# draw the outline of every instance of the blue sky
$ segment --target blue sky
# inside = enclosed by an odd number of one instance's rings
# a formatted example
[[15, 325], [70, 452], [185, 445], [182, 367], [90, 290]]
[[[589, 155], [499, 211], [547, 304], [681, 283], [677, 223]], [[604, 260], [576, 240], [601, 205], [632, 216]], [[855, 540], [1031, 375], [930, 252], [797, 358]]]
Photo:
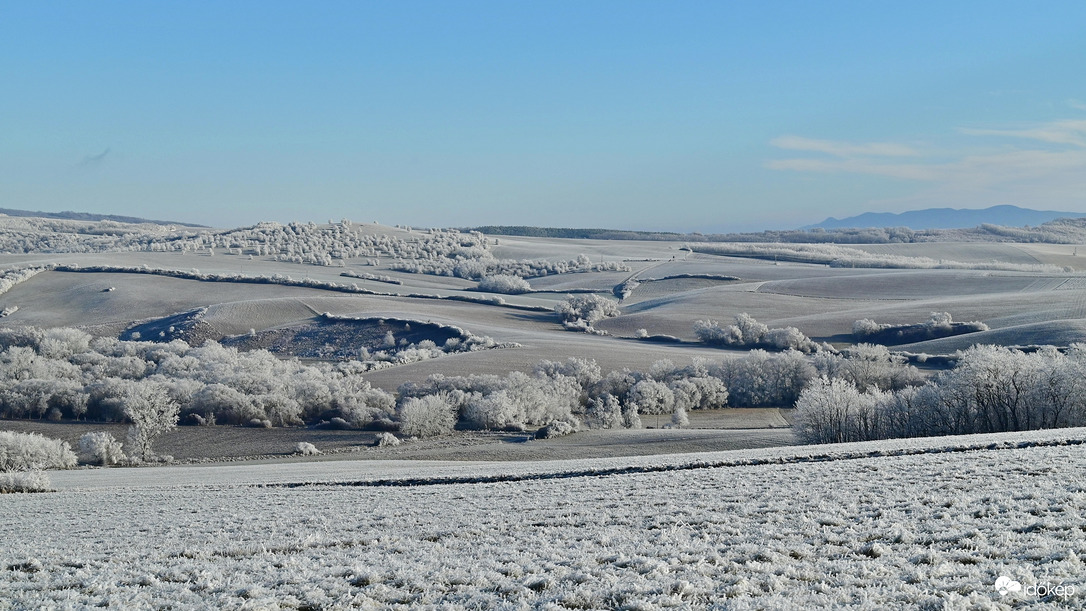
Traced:
[[706, 232], [791, 227], [862, 212], [1009, 204], [1086, 213], [1086, 2], [1068, 2], [468, 2], [0, 2], [0, 207], [53, 211], [77, 210], [233, 226], [263, 221], [350, 219], [422, 226], [517, 224]]

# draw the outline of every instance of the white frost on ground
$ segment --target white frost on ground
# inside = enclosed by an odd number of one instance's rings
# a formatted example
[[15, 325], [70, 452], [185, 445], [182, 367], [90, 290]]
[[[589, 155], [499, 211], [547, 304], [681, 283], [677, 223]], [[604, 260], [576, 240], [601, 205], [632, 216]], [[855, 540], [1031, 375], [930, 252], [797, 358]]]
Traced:
[[[0, 592], [13, 608], [108, 606], [131, 608], [297, 608], [442, 606], [449, 608], [657, 608], [661, 607], [794, 608], [844, 607], [1009, 609], [1023, 605], [1081, 608], [1086, 594], [1086, 485], [1083, 481], [1085, 429], [719, 453], [532, 464], [416, 465], [409, 463], [308, 463], [280, 466], [154, 468], [57, 473], [59, 493], [6, 496], [0, 526]], [[526, 480], [405, 486], [334, 485], [420, 476], [441, 478], [517, 476]], [[993, 586], [1001, 575], [1021, 583], [1023, 590], [1001, 596]], [[1030, 586], [1076, 588], [1074, 595], [1030, 595]], [[251, 483], [317, 481], [324, 485], [255, 487]], [[100, 473], [113, 479], [82, 486]]]

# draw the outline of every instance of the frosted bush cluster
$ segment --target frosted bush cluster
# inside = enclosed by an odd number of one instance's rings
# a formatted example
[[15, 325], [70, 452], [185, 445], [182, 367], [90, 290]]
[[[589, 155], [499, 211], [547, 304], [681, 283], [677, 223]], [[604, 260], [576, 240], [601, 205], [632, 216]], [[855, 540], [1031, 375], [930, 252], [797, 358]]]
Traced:
[[[854, 441], [892, 438], [1000, 432], [1079, 426], [1086, 424], [1086, 345], [1075, 344], [1065, 354], [1051, 348], [1030, 353], [996, 346], [975, 346], [962, 353], [954, 369], [941, 374], [933, 381], [921, 386], [913, 385], [890, 389], [862, 377], [822, 377], [803, 391], [796, 404], [796, 430], [803, 440], [816, 443]], [[852, 359], [853, 363], [863, 363], [862, 359]]]
[[85, 458], [87, 462], [99, 464], [103, 466], [118, 464], [124, 461], [125, 457], [122, 444], [114, 439], [109, 432], [88, 432], [81, 436], [79, 443], [80, 452]]
[[607, 318], [616, 317], [621, 314], [619, 307], [613, 301], [595, 294], [587, 294], [585, 295], [570, 295], [566, 300], [555, 305], [555, 312], [562, 318], [563, 324], [569, 330], [603, 334], [595, 329], [592, 325]]
[[989, 326], [980, 321], [964, 322], [954, 322], [949, 312], [932, 312], [929, 319], [923, 323], [896, 325], [876, 322], [870, 319], [863, 319], [853, 322], [852, 333], [858, 340], [891, 344], [910, 343], [974, 332], [987, 331]]
[[243, 352], [210, 341], [197, 349], [181, 341], [161, 343], [116, 340], [108, 338], [91, 339], [86, 333], [71, 329], [44, 329], [28, 328], [0, 329], [0, 416], [10, 418], [40, 418], [54, 413], [56, 417], [114, 421], [132, 420], [127, 412], [140, 398], [159, 393], [178, 405], [181, 422], [245, 424], [256, 419], [281, 427], [341, 417], [356, 427], [392, 418], [394, 399], [389, 393], [373, 388], [357, 374], [365, 369], [358, 361], [306, 365], [296, 359], [281, 359], [266, 350]]
[[397, 260], [389, 269], [405, 272], [457, 277], [472, 280], [480, 280], [488, 276], [507, 275], [528, 278], [569, 273], [611, 271], [630, 271], [629, 266], [618, 262], [592, 263], [588, 256], [583, 254], [574, 259], [566, 261], [551, 261], [543, 259], [522, 260], [498, 259], [484, 249], [471, 249], [433, 258], [419, 258], [412, 260]]
[[478, 284], [477, 288], [481, 291], [508, 294], [520, 294], [532, 291], [530, 284], [521, 277], [507, 274], [499, 274], [484, 277]]
[[74, 468], [78, 462], [68, 443], [59, 440], [48, 438], [36, 433], [22, 433], [7, 431], [0, 431], [0, 472]]
[[766, 325], [757, 321], [747, 313], [741, 313], [735, 316], [735, 324], [722, 326], [713, 320], [699, 320], [694, 323], [694, 334], [701, 342], [712, 345], [721, 345], [752, 348], [766, 348], [776, 350], [795, 350], [806, 353], [817, 352], [824, 349], [832, 349], [814, 342], [795, 327], [788, 327], [771, 329]]

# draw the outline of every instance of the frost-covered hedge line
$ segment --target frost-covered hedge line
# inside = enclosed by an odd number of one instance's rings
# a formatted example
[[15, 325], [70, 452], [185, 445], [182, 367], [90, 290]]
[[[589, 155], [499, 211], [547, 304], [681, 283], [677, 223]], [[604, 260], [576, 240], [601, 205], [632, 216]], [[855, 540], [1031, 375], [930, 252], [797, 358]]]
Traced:
[[593, 264], [587, 255], [580, 255], [574, 259], [566, 261], [552, 261], [541, 259], [524, 260], [502, 259], [494, 258], [488, 251], [467, 251], [454, 256], [441, 256], [431, 259], [399, 260], [388, 267], [393, 270], [405, 272], [457, 277], [472, 280], [480, 280], [488, 276], [505, 275], [529, 278], [558, 274], [611, 271], [630, 271], [631, 267], [619, 262], [609, 262]]
[[[404, 383], [398, 390], [401, 421], [407, 400], [435, 397], [427, 412], [443, 419], [437, 430], [445, 433], [453, 428], [522, 430], [561, 421], [577, 428], [640, 428], [643, 416], [651, 416], [653, 426], [683, 426], [688, 411], [730, 406], [792, 406], [805, 387], [820, 375], [832, 375], [856, 384], [894, 390], [923, 382], [919, 371], [881, 346], [865, 346], [847, 354], [820, 353], [812, 359], [792, 350], [774, 355], [762, 350], [752, 350], [747, 357], [713, 362], [697, 358], [690, 366], [680, 367], [667, 360], [657, 361], [648, 371], [618, 370], [603, 374], [596, 361], [570, 358], [565, 362], [540, 361], [531, 374], [516, 372], [507, 375], [431, 376], [424, 381]], [[552, 430], [566, 430], [560, 424]], [[421, 409], [412, 403], [412, 410]]]
[[481, 291], [508, 294], [521, 294], [533, 291], [531, 285], [521, 277], [507, 274], [500, 274], [487, 276], [481, 279], [476, 288]]
[[949, 312], [932, 312], [929, 320], [921, 323], [897, 325], [876, 322], [870, 319], [863, 319], [855, 321], [852, 328], [853, 335], [860, 341], [892, 345], [917, 342], [975, 332], [987, 331], [989, 327], [985, 323], [977, 321], [967, 322], [954, 322]]

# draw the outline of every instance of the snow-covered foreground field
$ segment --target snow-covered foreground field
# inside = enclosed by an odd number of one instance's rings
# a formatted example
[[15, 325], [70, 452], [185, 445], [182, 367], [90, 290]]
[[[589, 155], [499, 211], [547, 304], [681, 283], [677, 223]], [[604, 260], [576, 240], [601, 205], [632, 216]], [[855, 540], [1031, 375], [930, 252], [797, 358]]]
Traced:
[[[120, 608], [370, 608], [428, 606], [452, 608], [690, 608], [953, 608], [1082, 607], [1086, 596], [1086, 481], [1086, 428], [1057, 431], [663, 456], [527, 463], [426, 464], [407, 462], [342, 462], [76, 471], [51, 474], [58, 493], [6, 496], [0, 530], [0, 608], [109, 606]], [[994, 583], [1003, 576], [1008, 593], [1001, 596]]]

